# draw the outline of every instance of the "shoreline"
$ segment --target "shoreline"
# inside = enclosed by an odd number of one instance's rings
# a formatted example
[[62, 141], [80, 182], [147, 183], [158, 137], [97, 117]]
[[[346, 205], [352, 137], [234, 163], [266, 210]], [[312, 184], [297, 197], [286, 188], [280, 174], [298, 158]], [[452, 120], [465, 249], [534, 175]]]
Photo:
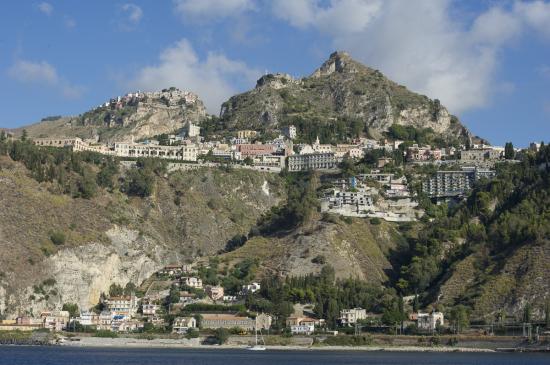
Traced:
[[[186, 343], [180, 340], [146, 340], [127, 338], [106, 339], [104, 338], [82, 338], [78, 341], [69, 341], [59, 344], [57, 346], [76, 348], [80, 347], [85, 348], [123, 348], [127, 349], [134, 348], [140, 349], [153, 348], [188, 349], [193, 350], [247, 350], [247, 345], [203, 345], [196, 343]], [[377, 345], [369, 346], [328, 346], [270, 345], [265, 345], [266, 350], [281, 351], [339, 351], [343, 352], [352, 351], [379, 352], [443, 352], [447, 353], [452, 352], [491, 353], [498, 352], [492, 349], [484, 348], [459, 347], [441, 346], [432, 347], [416, 346], [381, 346]]]

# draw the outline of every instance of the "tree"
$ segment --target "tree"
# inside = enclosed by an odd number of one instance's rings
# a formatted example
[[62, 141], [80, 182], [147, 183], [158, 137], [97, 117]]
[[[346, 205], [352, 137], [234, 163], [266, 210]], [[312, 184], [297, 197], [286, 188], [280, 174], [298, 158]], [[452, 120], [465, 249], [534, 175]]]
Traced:
[[109, 289], [109, 296], [113, 297], [122, 296], [123, 294], [123, 288], [119, 285], [115, 283], [112, 283]]
[[505, 144], [505, 148], [504, 155], [505, 159], [514, 159], [515, 155], [515, 151], [512, 142], [508, 142]]
[[528, 302], [527, 302], [524, 307], [523, 314], [522, 318], [524, 323], [531, 323], [532, 317], [532, 308], [530, 303]]
[[145, 170], [141, 169], [133, 169], [128, 172], [125, 187], [124, 189], [127, 194], [133, 196], [146, 197], [151, 195], [153, 190], [154, 180], [154, 176], [149, 172]]
[[74, 318], [78, 316], [79, 316], [79, 308], [77, 304], [75, 303], [67, 303], [63, 304], [62, 310], [65, 311], [69, 312], [70, 317]]
[[545, 304], [545, 324], [547, 329], [550, 329], [550, 299], [548, 299]]
[[456, 333], [460, 333], [463, 329], [469, 326], [469, 316], [468, 309], [463, 305], [457, 305], [451, 309], [450, 315], [449, 317], [451, 324], [454, 329]]
[[229, 338], [229, 332], [227, 329], [223, 328], [219, 328], [215, 330], [215, 332], [214, 336], [220, 345], [226, 343]]
[[23, 142], [27, 140], [28, 138], [28, 133], [26, 129], [23, 129], [21, 137], [21, 141], [23, 141]]

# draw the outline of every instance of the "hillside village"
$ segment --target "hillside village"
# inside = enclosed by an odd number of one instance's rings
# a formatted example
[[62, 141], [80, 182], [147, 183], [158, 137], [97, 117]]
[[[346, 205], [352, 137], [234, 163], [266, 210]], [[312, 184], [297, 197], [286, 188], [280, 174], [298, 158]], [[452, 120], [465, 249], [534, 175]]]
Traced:
[[[116, 157], [131, 164], [136, 158], [156, 158], [169, 161], [169, 171], [190, 170], [202, 167], [224, 166], [276, 173], [286, 170], [291, 173], [318, 171], [326, 175], [327, 190], [320, 199], [323, 212], [334, 213], [346, 216], [379, 218], [395, 222], [415, 221], [423, 215], [422, 210], [418, 206], [417, 195], [420, 191], [432, 199], [442, 201], [464, 197], [478, 179], [494, 177], [494, 164], [504, 161], [515, 161], [509, 157], [505, 158], [504, 147], [479, 144], [439, 147], [414, 143], [389, 137], [378, 140], [361, 137], [348, 139], [347, 143], [335, 144], [322, 144], [318, 137], [311, 143], [294, 143], [301, 139], [297, 128], [293, 124], [279, 128], [277, 138], [267, 139], [260, 132], [253, 130], [237, 130], [224, 138], [205, 138], [199, 125], [188, 122], [176, 134], [167, 134], [139, 141], [100, 143], [95, 139], [67, 138], [32, 138], [37, 146], [64, 148], [70, 148], [74, 151], [88, 151]], [[112, 99], [98, 107], [116, 110], [138, 100], [149, 97], [163, 98], [163, 92], [151, 93], [136, 92]], [[366, 158], [374, 162], [374, 167], [361, 173], [343, 178], [336, 177], [345, 161], [360, 162]], [[420, 179], [421, 189], [414, 190], [403, 173], [408, 170], [413, 171], [409, 178]], [[177, 93], [177, 98], [196, 102], [194, 94], [172, 90], [169, 94]], [[427, 174], [418, 174], [414, 171], [428, 165], [439, 167], [438, 171]], [[513, 154], [519, 156], [521, 149], [515, 149]], [[530, 148], [536, 150], [535, 142]]]

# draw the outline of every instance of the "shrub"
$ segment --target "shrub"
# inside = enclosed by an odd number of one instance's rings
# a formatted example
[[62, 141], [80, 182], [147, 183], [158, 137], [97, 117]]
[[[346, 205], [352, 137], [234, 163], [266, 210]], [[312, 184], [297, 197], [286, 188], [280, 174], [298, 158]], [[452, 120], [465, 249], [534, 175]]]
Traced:
[[62, 245], [65, 243], [66, 239], [65, 234], [61, 231], [52, 231], [50, 234], [50, 240], [56, 245]]
[[97, 330], [93, 335], [93, 337], [110, 338], [116, 338], [118, 337], [117, 333], [113, 332], [109, 330]]
[[198, 338], [199, 336], [199, 331], [191, 328], [191, 329], [188, 330], [185, 336], [185, 338], [190, 339], [194, 338]]
[[326, 257], [323, 255], [318, 255], [312, 259], [311, 262], [317, 264], [324, 265], [326, 262]]
[[381, 222], [380, 218], [376, 217], [374, 217], [370, 219], [370, 223], [373, 225], [380, 225], [381, 223]]

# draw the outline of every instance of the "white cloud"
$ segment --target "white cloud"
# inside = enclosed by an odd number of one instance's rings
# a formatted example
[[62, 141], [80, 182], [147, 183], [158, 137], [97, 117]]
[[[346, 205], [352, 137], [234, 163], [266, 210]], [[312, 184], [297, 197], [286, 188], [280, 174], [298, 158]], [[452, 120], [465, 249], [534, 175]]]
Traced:
[[53, 12], [54, 8], [53, 7], [50, 3], [46, 2], [42, 2], [37, 5], [39, 11], [48, 16], [50, 16]]
[[153, 91], [173, 86], [196, 93], [204, 102], [209, 112], [215, 114], [219, 113], [221, 103], [237, 92], [239, 88], [247, 88], [252, 86], [262, 72], [252, 69], [242, 62], [229, 59], [224, 54], [210, 52], [205, 59], [201, 60], [187, 39], [182, 39], [159, 55], [159, 61], [157, 65], [145, 67], [139, 71], [134, 79], [127, 84], [131, 88]]
[[322, 32], [331, 34], [360, 32], [380, 13], [382, 6], [382, 0], [331, 0], [327, 6], [322, 6], [320, 1], [314, 0], [275, 0], [272, 5], [273, 11], [276, 16], [287, 21], [294, 26], [301, 27], [313, 26]]
[[143, 17], [143, 13], [142, 9], [138, 6], [132, 3], [127, 3], [122, 5], [122, 11], [127, 14], [127, 20], [131, 23], [135, 25], [139, 23]]
[[523, 18], [524, 21], [531, 27], [548, 37], [550, 37], [550, 3], [544, 1], [539, 0], [531, 2], [515, 1], [514, 12]]
[[80, 87], [76, 86], [69, 83], [61, 77], [53, 66], [45, 61], [35, 62], [24, 60], [17, 60], [8, 71], [10, 77], [19, 82], [24, 84], [46, 86], [58, 91], [64, 96], [68, 98], [79, 98], [84, 90]]
[[452, 0], [362, 0], [332, 0], [325, 2], [318, 0], [277, 0], [272, 7], [276, 16], [299, 28], [313, 28], [329, 36], [334, 48], [346, 50], [359, 60], [386, 73], [389, 77], [407, 86], [411, 89], [441, 100], [454, 114], [487, 105], [492, 95], [500, 89], [502, 82], [497, 81], [495, 75], [498, 68], [499, 55], [503, 48], [518, 39], [529, 28], [550, 33], [550, 4], [542, 1], [526, 2], [517, 2], [508, 8], [493, 6], [476, 18], [469, 26], [451, 14]]
[[255, 9], [255, 5], [253, 0], [174, 0], [175, 12], [186, 20], [198, 21], [198, 22], [209, 19], [235, 16], [243, 13], [247, 11]]
[[77, 24], [75, 20], [73, 18], [66, 16], [64, 20], [64, 23], [66, 27], [70, 29], [75, 28]]

